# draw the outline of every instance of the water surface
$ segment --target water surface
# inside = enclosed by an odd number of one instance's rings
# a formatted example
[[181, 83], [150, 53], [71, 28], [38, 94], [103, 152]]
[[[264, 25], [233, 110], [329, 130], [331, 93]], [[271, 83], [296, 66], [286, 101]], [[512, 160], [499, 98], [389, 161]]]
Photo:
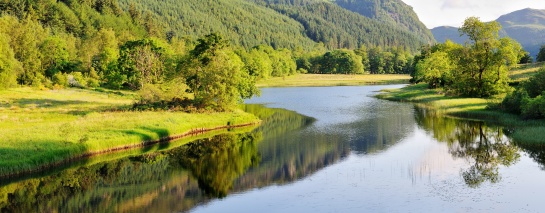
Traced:
[[403, 86], [402, 85], [374, 86], [281, 88], [265, 88], [261, 96], [247, 101], [246, 110], [259, 116], [264, 120], [263, 125], [250, 132], [236, 132], [204, 137], [191, 143], [158, 151], [66, 169], [60, 172], [0, 184], [0, 208], [2, 212], [165, 212], [180, 211], [203, 212], [540, 212], [545, 191], [544, 150], [517, 146], [508, 137], [504, 128], [480, 122], [459, 120], [436, 115], [433, 111], [418, 108], [410, 104], [379, 100], [373, 97], [381, 89]]

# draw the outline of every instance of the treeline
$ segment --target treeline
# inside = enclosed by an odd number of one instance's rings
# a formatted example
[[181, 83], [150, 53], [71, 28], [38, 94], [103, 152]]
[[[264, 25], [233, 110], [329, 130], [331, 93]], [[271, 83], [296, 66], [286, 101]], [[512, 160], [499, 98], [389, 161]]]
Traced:
[[376, 47], [368, 48], [362, 45], [357, 49], [353, 50], [343, 49], [334, 50], [326, 52], [312, 52], [306, 53], [296, 58], [298, 71], [301, 73], [326, 74], [361, 74], [365, 73], [376, 74], [407, 74], [411, 73], [413, 61], [413, 56], [407, 51], [402, 48], [391, 48], [385, 51], [380, 47]]

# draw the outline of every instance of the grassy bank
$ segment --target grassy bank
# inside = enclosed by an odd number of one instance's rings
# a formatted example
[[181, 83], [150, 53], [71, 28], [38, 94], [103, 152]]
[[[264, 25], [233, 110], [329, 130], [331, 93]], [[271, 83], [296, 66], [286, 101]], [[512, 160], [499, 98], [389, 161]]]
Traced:
[[411, 77], [408, 75], [386, 74], [376, 74], [354, 75], [330, 74], [298, 74], [293, 76], [281, 77], [275, 77], [259, 81], [257, 84], [258, 87], [284, 87], [307, 86], [348, 86], [359, 85], [382, 84], [399, 84], [408, 83]]
[[256, 117], [241, 110], [227, 113], [211, 113], [191, 114], [180, 112], [153, 111], [137, 112], [122, 110], [134, 102], [135, 95], [131, 93], [104, 91], [94, 91], [73, 89], [46, 91], [38, 91], [31, 88], [19, 88], [0, 91], [0, 155], [0, 176], [36, 170], [65, 160], [124, 147], [137, 146], [145, 142], [178, 135], [198, 130], [252, 123], [260, 121]]
[[464, 97], [452, 97], [444, 95], [441, 89], [427, 89], [427, 84], [410, 85], [400, 89], [387, 90], [383, 93], [377, 96], [378, 98], [395, 101], [408, 102], [417, 103], [420, 107], [424, 107], [436, 110], [446, 116], [458, 117], [468, 119], [482, 120], [491, 123], [503, 126], [508, 127], [510, 131], [510, 136], [516, 143], [523, 143], [527, 145], [540, 146], [545, 146], [545, 120], [525, 120], [516, 115], [494, 110], [487, 109], [487, 105], [492, 102], [498, 102], [502, 99], [462, 98]]

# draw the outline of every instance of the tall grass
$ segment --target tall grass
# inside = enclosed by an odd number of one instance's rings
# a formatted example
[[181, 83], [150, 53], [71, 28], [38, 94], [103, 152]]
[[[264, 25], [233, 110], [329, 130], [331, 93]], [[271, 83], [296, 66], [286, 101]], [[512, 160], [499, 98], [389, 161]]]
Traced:
[[53, 91], [40, 91], [29, 88], [19, 88], [0, 91], [0, 145], [0, 176], [35, 170], [41, 167], [91, 153], [95, 153], [122, 147], [138, 145], [145, 141], [157, 140], [165, 137], [182, 134], [197, 129], [206, 129], [224, 126], [259, 122], [255, 116], [238, 110], [232, 112], [191, 114], [182, 112], [156, 111], [138, 112], [124, 110], [132, 104], [136, 96], [129, 92], [95, 91], [72, 89]]

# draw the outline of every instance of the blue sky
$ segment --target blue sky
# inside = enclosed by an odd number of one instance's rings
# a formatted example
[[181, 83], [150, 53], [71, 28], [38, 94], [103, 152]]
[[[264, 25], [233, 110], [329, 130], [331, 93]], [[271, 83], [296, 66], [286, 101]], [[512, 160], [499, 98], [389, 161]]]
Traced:
[[491, 21], [496, 19], [500, 16], [514, 11], [526, 8], [541, 9], [545, 9], [545, 0], [401, 0], [411, 6], [418, 15], [421, 21], [430, 29], [439, 26], [453, 26], [458, 27], [462, 25], [466, 17], [473, 16], [480, 17], [482, 21]]

